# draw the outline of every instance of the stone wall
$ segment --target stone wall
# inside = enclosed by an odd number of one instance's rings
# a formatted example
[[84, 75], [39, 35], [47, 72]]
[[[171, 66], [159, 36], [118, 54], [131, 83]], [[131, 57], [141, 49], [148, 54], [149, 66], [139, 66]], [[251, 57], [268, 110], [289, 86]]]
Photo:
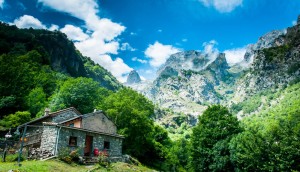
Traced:
[[[62, 151], [65, 149], [70, 149], [72, 150], [79, 149], [79, 152], [82, 156], [84, 153], [84, 148], [85, 144], [86, 132], [84, 131], [72, 129], [66, 128], [61, 128], [60, 132], [59, 133], [58, 150], [58, 152]], [[69, 140], [71, 136], [76, 137], [77, 137], [77, 146], [69, 146]]]
[[99, 149], [99, 151], [103, 151], [104, 149], [104, 141], [106, 141], [110, 142], [110, 149], [108, 150], [107, 151], [109, 155], [109, 156], [114, 157], [118, 156], [122, 156], [122, 140], [121, 138], [111, 137], [113, 136], [97, 135], [99, 136], [95, 136], [93, 142], [94, 147]]
[[52, 156], [53, 155], [55, 154], [55, 147], [57, 139], [57, 130], [56, 126], [44, 126], [43, 131], [42, 137], [41, 140], [41, 148], [40, 146], [41, 151], [50, 152]]
[[80, 116], [79, 115], [73, 111], [69, 110], [71, 111], [62, 112], [59, 114], [53, 117], [52, 122], [59, 123], [70, 119], [76, 117]]
[[83, 116], [82, 121], [82, 128], [95, 131], [107, 133], [116, 134], [117, 129], [115, 124], [109, 119], [108, 119], [106, 115], [104, 115], [101, 111], [97, 111], [97, 112], [86, 114]]
[[[29, 126], [27, 128], [26, 135], [25, 133], [26, 137], [27, 137], [31, 135], [38, 134], [38, 133], [42, 133], [43, 131], [43, 126], [37, 126], [33, 127]], [[22, 137], [22, 132], [20, 133], [21, 135]]]
[[[122, 139], [116, 137], [103, 135], [95, 133], [79, 130], [68, 128], [61, 128], [59, 137], [58, 148], [58, 152], [63, 150], [67, 148], [72, 150], [79, 149], [79, 152], [82, 157], [84, 154], [84, 150], [86, 134], [93, 137], [93, 141], [92, 152], [96, 147], [101, 152], [104, 148], [104, 141], [106, 141], [110, 142], [110, 149], [106, 151], [110, 154], [108, 155], [114, 157], [123, 155], [122, 154]], [[76, 137], [77, 137], [77, 146], [69, 146], [69, 140], [71, 136]]]

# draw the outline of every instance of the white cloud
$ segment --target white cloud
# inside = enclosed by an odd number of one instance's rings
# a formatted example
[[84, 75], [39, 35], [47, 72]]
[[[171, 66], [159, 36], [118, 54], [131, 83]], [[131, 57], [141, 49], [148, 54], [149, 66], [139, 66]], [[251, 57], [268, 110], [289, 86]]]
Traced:
[[65, 27], [60, 30], [61, 32], [65, 33], [68, 37], [69, 39], [77, 41], [81, 41], [85, 40], [90, 37], [89, 36], [83, 32], [84, 31], [80, 28], [72, 25], [65, 25]]
[[292, 24], [294, 27], [297, 23], [295, 19], [293, 22], [292, 20]]
[[242, 47], [244, 48], [238, 48], [227, 50], [224, 51], [226, 59], [229, 64], [233, 64], [241, 62], [244, 58], [244, 56], [246, 52], [246, 47]]
[[58, 30], [59, 28], [59, 26], [54, 24], [51, 24], [51, 25], [48, 29], [47, 26], [42, 23], [41, 21], [34, 17], [29, 15], [24, 15], [20, 17], [16, 19], [15, 19], [13, 23], [11, 23], [9, 24], [15, 25], [19, 28], [29, 28], [31, 27], [35, 29], [47, 29], [51, 31]]
[[130, 35], [135, 36], [138, 34], [134, 32], [130, 32]]
[[85, 1], [79, 0], [62, 0], [64, 1], [58, 0], [39, 0], [37, 1], [45, 6], [50, 7], [58, 11], [65, 12], [72, 15], [73, 16], [83, 20], [85, 20], [90, 17], [95, 17], [97, 18], [96, 14], [98, 11], [98, 5], [95, 0], [83, 0]]
[[115, 37], [120, 35], [125, 29], [125, 27], [119, 24], [115, 23], [110, 20], [106, 18], [104, 18], [100, 19], [97, 15], [98, 11], [99, 13], [99, 8], [97, 3], [96, 0], [63, 0], [65, 1], [57, 0], [39, 0], [37, 1], [45, 6], [49, 7], [58, 11], [65, 12], [84, 21], [85, 21], [87, 28], [95, 32], [96, 32], [98, 38], [101, 38], [107, 41], [113, 40]]
[[[237, 48], [226, 50], [224, 51], [227, 63], [232, 64], [238, 63], [242, 61], [246, 52], [247, 47], [246, 46], [241, 48]], [[212, 63], [217, 57], [219, 53], [219, 51], [216, 47], [217, 43], [218, 45], [217, 41], [213, 40], [212, 40], [208, 42], [204, 42], [203, 45], [204, 47], [203, 52], [208, 56]]]
[[212, 6], [217, 10], [222, 13], [228, 13], [232, 11], [237, 7], [242, 5], [243, 0], [198, 0], [204, 5], [208, 7]]
[[157, 31], [161, 33], [163, 31], [160, 29]]
[[3, 8], [4, 4], [4, 0], [0, 0], [0, 8], [4, 9]]
[[219, 53], [219, 50], [215, 47], [218, 43], [216, 42], [218, 41], [212, 40], [208, 42], [204, 42], [202, 45], [204, 47], [203, 52], [207, 55], [209, 59], [213, 61], [214, 60], [216, 59]]
[[130, 60], [135, 61], [137, 61], [144, 64], [148, 62], [147, 60], [143, 60], [136, 57], [134, 57]]
[[49, 28], [50, 31], [58, 30], [59, 28], [59, 26], [54, 24], [52, 24]]
[[94, 61], [102, 66], [106, 66], [107, 70], [111, 71], [112, 74], [121, 82], [126, 82], [126, 74], [133, 70], [133, 69], [129, 67], [129, 66], [125, 64], [123, 60], [120, 58], [119, 57], [114, 60], [108, 55], [102, 55], [95, 59], [94, 60]]
[[14, 23], [17, 27], [22, 28], [29, 28], [31, 27], [37, 29], [46, 29], [46, 26], [42, 24], [42, 22], [32, 16], [28, 15], [24, 15], [19, 18], [14, 20], [13, 25]]
[[171, 45], [164, 45], [156, 41], [153, 45], [150, 44], [146, 50], [145, 53], [146, 56], [151, 59], [150, 61], [150, 65], [155, 67], [159, 67], [161, 65], [166, 62], [167, 58], [171, 55], [180, 51], [179, 49], [174, 47]]
[[125, 27], [106, 18], [100, 18], [97, 14], [99, 11], [99, 7], [96, 0], [63, 0], [65, 1], [57, 0], [38, 0], [38, 2], [45, 6], [53, 9], [57, 11], [64, 12], [68, 14], [84, 21], [85, 23], [85, 28], [87, 29], [85, 33], [79, 28], [75, 28], [67, 30], [70, 38], [76, 39], [79, 41], [75, 43], [76, 48], [80, 50], [83, 55], [88, 56], [93, 60], [108, 70], [120, 81], [124, 81], [124, 75], [132, 70], [120, 57], [113, 61], [109, 54], [118, 54], [119, 43], [115, 38], [119, 36], [125, 29]]
[[185, 38], [184, 39], [183, 37], [182, 42], [187, 42], [189, 40]]
[[146, 74], [150, 74], [154, 73], [153, 70], [146, 70], [145, 72]]
[[[103, 40], [99, 39], [96, 37], [92, 35], [89, 39], [83, 40], [85, 41], [76, 42], [75, 45], [83, 54], [83, 55], [91, 57], [93, 60], [97, 59], [100, 55], [109, 54], [118, 54], [117, 49], [118, 51], [119, 45], [119, 43], [115, 41], [106, 42]], [[105, 65], [104, 67], [106, 67]]]
[[132, 47], [129, 43], [125, 42], [127, 43], [122, 43], [120, 49], [123, 51], [127, 50], [132, 51], [136, 51], [136, 49]]
[[146, 78], [140, 75], [141, 80], [144, 81], [146, 80]]

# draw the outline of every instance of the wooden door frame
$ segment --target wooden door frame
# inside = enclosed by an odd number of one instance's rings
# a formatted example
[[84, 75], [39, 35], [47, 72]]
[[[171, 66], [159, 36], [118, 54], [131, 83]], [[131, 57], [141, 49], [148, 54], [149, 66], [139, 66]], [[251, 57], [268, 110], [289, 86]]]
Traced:
[[[85, 151], [87, 147], [86, 146], [90, 147], [89, 152], [89, 154], [87, 156], [91, 157], [93, 154], [93, 136], [89, 135], [86, 135], [85, 140], [84, 157], [85, 155], [86, 157], [86, 152]], [[90, 139], [90, 143], [91, 144], [87, 145], [87, 141], [89, 137]]]

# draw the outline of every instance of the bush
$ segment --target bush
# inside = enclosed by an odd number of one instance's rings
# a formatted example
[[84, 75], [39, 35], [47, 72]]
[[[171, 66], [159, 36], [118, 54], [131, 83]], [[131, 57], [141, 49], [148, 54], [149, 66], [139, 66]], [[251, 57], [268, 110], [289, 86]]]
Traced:
[[72, 161], [72, 157], [71, 156], [75, 153], [71, 153], [74, 151], [71, 152], [70, 148], [66, 147], [67, 148], [64, 148], [59, 152], [58, 157], [59, 159], [69, 164], [70, 164], [74, 161]]
[[266, 60], [269, 62], [271, 62], [277, 60], [282, 60], [286, 54], [289, 50], [290, 49], [289, 45], [281, 45], [283, 46], [274, 47], [263, 49], [263, 51], [265, 55]]
[[108, 168], [110, 166], [110, 162], [108, 158], [109, 156], [109, 155], [106, 150], [102, 150], [104, 151], [99, 152], [98, 161], [98, 163], [100, 166]]
[[58, 158], [63, 161], [69, 164], [71, 164], [73, 162], [77, 163], [81, 163], [80, 160], [80, 156], [79, 152], [81, 149], [81, 147], [76, 148], [78, 149], [72, 150], [71, 149], [67, 147], [65, 148], [64, 148], [59, 151]]

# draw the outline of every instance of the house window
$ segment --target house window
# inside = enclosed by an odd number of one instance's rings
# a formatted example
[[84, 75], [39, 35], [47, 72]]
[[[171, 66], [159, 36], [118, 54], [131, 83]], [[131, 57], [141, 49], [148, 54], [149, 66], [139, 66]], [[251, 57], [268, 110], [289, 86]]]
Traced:
[[110, 142], [106, 141], [104, 141], [104, 149], [110, 149]]
[[69, 146], [77, 146], [77, 137], [70, 136], [69, 141]]
[[70, 123], [72, 124], [69, 124], [69, 127], [74, 127], [74, 123]]

